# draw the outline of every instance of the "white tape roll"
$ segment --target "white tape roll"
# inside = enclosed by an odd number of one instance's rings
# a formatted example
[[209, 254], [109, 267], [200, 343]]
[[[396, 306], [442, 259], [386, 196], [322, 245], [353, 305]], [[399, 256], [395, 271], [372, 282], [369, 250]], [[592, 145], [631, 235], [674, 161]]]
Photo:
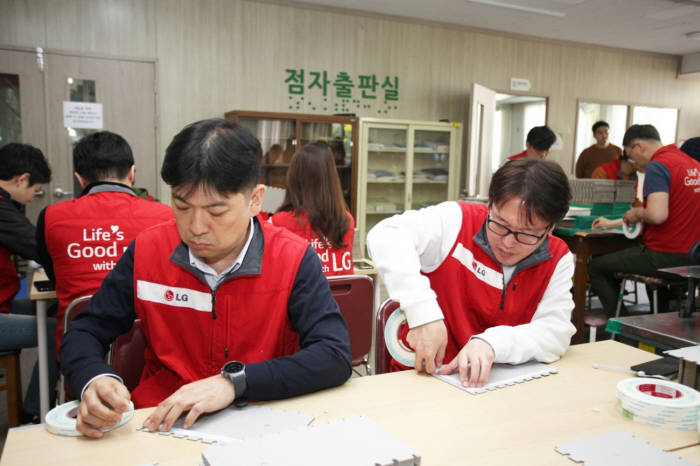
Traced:
[[387, 320], [384, 331], [384, 337], [386, 346], [393, 359], [403, 365], [409, 367], [414, 367], [415, 355], [414, 351], [409, 348], [403, 343], [399, 337], [400, 331], [402, 324], [406, 323], [406, 318], [404, 312], [400, 309], [396, 309]]
[[623, 232], [625, 237], [629, 239], [634, 239], [640, 235], [642, 231], [642, 223], [640, 222], [636, 223], [632, 229], [625, 223], [623, 221], [622, 226]]
[[[82, 433], [77, 431], [76, 426], [77, 410], [80, 402], [75, 400], [55, 407], [47, 413], [45, 420], [46, 429], [53, 434], [64, 436], [82, 436]], [[130, 402], [130, 406], [128, 411], [122, 414], [122, 419], [114, 426], [101, 428], [102, 432], [107, 432], [123, 425], [129, 421], [133, 416], [134, 408], [133, 403]]]
[[620, 381], [617, 386], [618, 409], [627, 417], [636, 421], [657, 427], [680, 430], [691, 430], [697, 427], [700, 408], [700, 393], [687, 386], [672, 382], [649, 378], [631, 378]]

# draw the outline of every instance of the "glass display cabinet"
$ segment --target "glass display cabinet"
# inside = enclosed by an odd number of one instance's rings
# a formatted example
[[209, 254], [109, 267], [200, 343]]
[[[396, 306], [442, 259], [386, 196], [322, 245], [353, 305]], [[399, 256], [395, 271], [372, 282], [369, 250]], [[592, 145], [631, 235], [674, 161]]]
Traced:
[[461, 125], [457, 123], [393, 120], [360, 118], [359, 174], [357, 222], [360, 239], [360, 250], [366, 255], [365, 241], [367, 232], [383, 219], [410, 209], [418, 209], [449, 200], [458, 199], [459, 161], [461, 146]]
[[252, 131], [261, 142], [263, 154], [263, 161], [260, 182], [269, 186], [286, 188], [286, 174], [292, 157], [296, 150], [305, 144], [321, 140], [327, 142], [334, 150], [336, 165], [346, 201], [351, 212], [356, 218], [357, 208], [357, 156], [358, 118], [354, 116], [283, 113], [234, 110], [226, 113], [225, 118], [229, 121], [240, 123]]

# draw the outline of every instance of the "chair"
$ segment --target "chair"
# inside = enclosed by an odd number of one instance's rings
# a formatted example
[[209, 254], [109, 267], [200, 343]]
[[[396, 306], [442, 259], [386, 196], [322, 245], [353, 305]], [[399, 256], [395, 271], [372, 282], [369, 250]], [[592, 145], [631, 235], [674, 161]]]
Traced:
[[22, 404], [22, 395], [20, 371], [19, 349], [12, 351], [6, 351], [0, 352], [0, 370], [4, 370], [5, 374], [0, 380], [0, 391], [5, 391], [6, 395], [8, 410], [8, 423], [9, 427], [14, 427], [19, 425], [19, 417]]
[[[677, 280], [671, 281], [660, 278], [637, 274], [618, 272], [614, 274], [616, 279], [621, 279], [620, 291], [618, 297], [616, 312], [616, 318], [619, 317], [626, 281], [630, 280], [646, 284], [647, 290], [652, 290], [652, 297], [651, 310], [654, 314], [658, 314], [658, 289], [672, 285], [682, 287], [688, 284], [688, 300], [694, 300], [694, 291], [698, 281], [693, 281]], [[692, 244], [689, 250], [689, 265], [700, 265], [700, 241]]]
[[375, 373], [378, 374], [388, 373], [390, 370], [391, 362], [392, 358], [386, 346], [384, 332], [387, 321], [392, 313], [399, 307], [399, 302], [390, 299], [387, 299], [382, 303], [376, 316], [375, 347]]
[[352, 359], [352, 366], [364, 365], [367, 375], [371, 375], [371, 367], [368, 359], [372, 344], [372, 327], [374, 296], [374, 289], [372, 279], [365, 275], [346, 275], [342, 276], [327, 277], [332, 294], [347, 324], [350, 338]]
[[139, 384], [145, 363], [144, 354], [146, 346], [146, 340], [142, 328], [142, 323], [140, 319], [136, 319], [134, 322], [130, 331], [117, 337], [111, 346], [108, 357], [108, 362], [119, 376], [122, 377], [125, 386], [131, 391]]
[[[75, 299], [67, 306], [63, 318], [63, 334], [66, 334], [74, 317], [86, 307], [92, 295], [85, 295], [87, 296], [82, 296]], [[63, 374], [61, 372], [59, 386], [59, 405], [69, 401], [76, 399], [71, 392]]]

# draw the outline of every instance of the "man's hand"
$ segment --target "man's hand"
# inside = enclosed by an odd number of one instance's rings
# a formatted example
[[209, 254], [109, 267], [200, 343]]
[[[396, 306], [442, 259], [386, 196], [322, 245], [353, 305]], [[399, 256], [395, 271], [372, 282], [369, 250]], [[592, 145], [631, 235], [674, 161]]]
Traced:
[[81, 402], [79, 406], [76, 426], [77, 430], [88, 437], [101, 438], [103, 434], [99, 427], [110, 427], [116, 425], [121, 419], [123, 413], [129, 410], [130, 394], [127, 388], [116, 378], [109, 376], [103, 376], [92, 381], [84, 391]]
[[595, 229], [600, 228], [616, 228], [621, 226], [621, 221], [618, 219], [612, 220], [602, 216], [595, 219], [592, 223], [591, 228]]
[[434, 373], [437, 367], [441, 366], [444, 358], [447, 341], [447, 331], [443, 320], [440, 320], [419, 326], [409, 330], [406, 339], [415, 352], [415, 357], [414, 368], [419, 372], [424, 371], [429, 374]]
[[487, 383], [490, 372], [495, 356], [492, 347], [486, 342], [478, 338], [472, 338], [462, 349], [454, 359], [450, 363], [439, 370], [439, 374], [450, 374], [459, 369], [460, 380], [463, 386], [468, 387], [480, 387]]
[[642, 216], [644, 209], [643, 207], [633, 207], [626, 212], [623, 216], [623, 221], [627, 226], [632, 226], [641, 221], [642, 221]]
[[161, 425], [161, 431], [169, 431], [176, 421], [184, 411], [190, 411], [185, 418], [183, 428], [189, 429], [201, 414], [218, 411], [231, 405], [236, 397], [233, 383], [220, 374], [216, 375], [183, 386], [162, 402], [157, 407], [144, 422], [143, 426], [147, 428], [152, 432], [157, 430]]

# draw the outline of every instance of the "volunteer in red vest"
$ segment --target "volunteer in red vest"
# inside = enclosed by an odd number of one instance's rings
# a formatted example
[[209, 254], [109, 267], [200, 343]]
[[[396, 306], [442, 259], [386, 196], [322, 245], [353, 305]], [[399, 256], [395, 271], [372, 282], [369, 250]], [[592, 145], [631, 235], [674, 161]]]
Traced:
[[56, 343], [57, 352], [60, 346], [63, 334], [63, 319], [66, 308], [74, 300], [80, 297], [93, 294], [100, 286], [103, 279], [114, 267], [126, 248], [138, 233], [149, 227], [173, 219], [172, 210], [167, 205], [142, 199], [133, 190], [135, 164], [131, 148], [123, 137], [107, 130], [84, 136], [75, 146], [73, 152], [73, 164], [75, 176], [83, 190], [80, 197], [51, 205], [42, 211], [37, 222], [37, 238], [40, 260], [49, 278], [54, 281], [58, 300]]
[[556, 140], [556, 136], [552, 130], [547, 126], [543, 126], [533, 127], [528, 133], [526, 140], [526, 149], [522, 152], [508, 157], [508, 160], [515, 160], [521, 158], [528, 158], [544, 159], [547, 157], [552, 146]]
[[[624, 214], [623, 221], [630, 226], [642, 222], [642, 243], [634, 247], [608, 254], [594, 257], [589, 264], [588, 270], [593, 291], [597, 294], [606, 313], [611, 317], [615, 315], [620, 283], [614, 276], [615, 272], [627, 272], [675, 280], [673, 275], [658, 272], [659, 268], [687, 265], [689, 249], [693, 243], [700, 240], [700, 163], [681, 151], [673, 144], [664, 146], [655, 127], [651, 125], [633, 125], [626, 131], [623, 141], [624, 150], [634, 163], [637, 170], [644, 173], [643, 204], [632, 208]], [[658, 292], [659, 313], [668, 310], [669, 289], [660, 288]], [[626, 313], [624, 303], [620, 313]]]
[[637, 180], [636, 167], [632, 161], [630, 161], [628, 156], [623, 152], [618, 158], [612, 161], [606, 162], [599, 165], [594, 169], [590, 178], [597, 179], [626, 180]]
[[[150, 228], [136, 237], [85, 308], [74, 320], [61, 346], [61, 364], [73, 392], [82, 396], [77, 419], [77, 429], [89, 437], [102, 437], [99, 427], [116, 424], [131, 399], [136, 407], [157, 406], [143, 424], [147, 429], [168, 431], [183, 412], [187, 411], [183, 426], [188, 429], [201, 414], [253, 401], [291, 397], [342, 384], [352, 373], [348, 330], [323, 274], [317, 254], [304, 240], [286, 230], [257, 219], [266, 187], [257, 184], [262, 158], [261, 145], [247, 128], [217, 118], [193, 123], [177, 134], [168, 146], [161, 171], [162, 178], [170, 187], [175, 220]], [[129, 330], [135, 318], [140, 318], [146, 342], [145, 365], [139, 385], [130, 393], [103, 358], [104, 349], [119, 335]]]
[[314, 249], [320, 258], [324, 275], [333, 276], [353, 274], [353, 263], [352, 250], [354, 231], [354, 219], [347, 209], [335, 164], [335, 159], [329, 145], [324, 142], [316, 142], [304, 146], [294, 155], [287, 173], [285, 199], [277, 211], [270, 219], [273, 224], [287, 229], [304, 238]]
[[[629, 180], [635, 180], [634, 189], [637, 193], [637, 170], [635, 164], [630, 160], [626, 153], [622, 152], [621, 156], [616, 160], [604, 163], [595, 168], [591, 178], [596, 179]], [[609, 219], [604, 216], [600, 216], [592, 222], [592, 228], [612, 229], [622, 227], [622, 218]], [[643, 205], [639, 199], [634, 200], [633, 207]]]
[[[37, 346], [37, 328], [34, 305], [28, 298], [14, 299], [20, 287], [20, 279], [11, 256], [16, 255], [26, 259], [37, 260], [38, 256], [35, 238], [35, 229], [24, 213], [25, 206], [31, 201], [42, 186], [50, 181], [51, 173], [47, 160], [39, 149], [27, 144], [9, 143], [0, 148], [0, 351], [14, 350]], [[38, 374], [37, 364], [35, 364], [20, 415], [20, 423], [32, 421], [40, 422]], [[48, 317], [47, 322], [47, 340], [48, 344], [47, 353], [50, 380], [49, 387], [53, 387], [58, 376], [55, 350], [52, 340], [56, 324], [55, 317]]]
[[406, 339], [415, 352], [416, 371], [450, 373], [457, 370], [464, 387], [481, 386], [487, 382], [493, 362], [517, 364], [533, 359], [547, 363], [558, 359], [567, 349], [575, 329], [570, 320], [574, 304], [570, 290], [574, 267], [572, 255], [563, 241], [551, 234], [554, 226], [567, 212], [571, 196], [568, 178], [559, 165], [553, 162], [530, 158], [505, 163], [491, 178], [488, 205], [449, 201], [417, 211], [409, 211], [382, 221], [367, 234], [368, 249], [391, 298], [399, 302], [410, 328]]

